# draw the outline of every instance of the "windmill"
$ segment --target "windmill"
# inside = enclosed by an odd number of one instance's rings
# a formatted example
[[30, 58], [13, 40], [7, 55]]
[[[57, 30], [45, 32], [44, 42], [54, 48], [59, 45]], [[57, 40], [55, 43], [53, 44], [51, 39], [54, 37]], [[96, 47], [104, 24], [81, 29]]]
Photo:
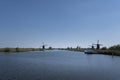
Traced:
[[99, 39], [97, 42], [98, 43], [93, 45], [96, 45], [96, 49], [99, 50], [101, 48], [99, 47], [103, 45], [99, 43]]
[[78, 46], [75, 48], [79, 50], [79, 49], [82, 47]]
[[92, 43], [93, 44], [88, 46], [92, 47], [90, 48], [94, 50], [95, 48], [94, 49], [94, 44]]
[[45, 50], [45, 47], [48, 45], [44, 44], [44, 43], [43, 41], [42, 45], [42, 49]]

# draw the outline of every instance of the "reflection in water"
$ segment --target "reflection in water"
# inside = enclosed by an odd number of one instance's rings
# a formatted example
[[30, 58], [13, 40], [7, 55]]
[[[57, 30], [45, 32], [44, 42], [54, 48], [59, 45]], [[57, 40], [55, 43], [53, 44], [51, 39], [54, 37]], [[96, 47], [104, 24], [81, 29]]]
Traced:
[[120, 58], [115, 56], [114, 57], [106, 55], [97, 55], [99, 54], [87, 55], [86, 54], [79, 52], [74, 52], [66, 51], [52, 50], [54, 51], [34, 52], [28, 52], [12, 54], [0, 54], [0, 80], [120, 80], [119, 73], [120, 75]]

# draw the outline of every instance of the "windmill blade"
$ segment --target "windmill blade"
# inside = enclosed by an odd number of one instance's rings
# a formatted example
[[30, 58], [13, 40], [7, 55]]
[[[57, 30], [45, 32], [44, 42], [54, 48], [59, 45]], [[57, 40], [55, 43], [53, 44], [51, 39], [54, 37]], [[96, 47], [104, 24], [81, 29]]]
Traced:
[[103, 46], [103, 44], [98, 44], [101, 46]]
[[99, 40], [98, 39], [97, 44], [99, 44]]
[[89, 45], [87, 46], [91, 47], [93, 46]]
[[45, 46], [48, 46], [46, 43]]
[[42, 47], [44, 45], [45, 46], [49, 46], [46, 44], [44, 44], [44, 41], [42, 44]]
[[94, 44], [92, 45], [96, 45], [98, 44]]
[[97, 39], [97, 44], [94, 44], [92, 45], [98, 45], [98, 44], [101, 45], [103, 45], [99, 43], [101, 42], [98, 40]]

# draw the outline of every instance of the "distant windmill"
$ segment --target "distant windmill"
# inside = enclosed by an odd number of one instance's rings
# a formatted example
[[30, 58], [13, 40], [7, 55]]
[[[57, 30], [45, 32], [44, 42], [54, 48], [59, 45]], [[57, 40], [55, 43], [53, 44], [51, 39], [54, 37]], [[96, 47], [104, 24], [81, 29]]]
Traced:
[[78, 46], [75, 48], [79, 50], [79, 49], [82, 47]]
[[48, 45], [44, 44], [44, 43], [43, 41], [42, 45], [42, 49], [45, 50], [45, 47]]
[[92, 45], [88, 45], [93, 49], [95, 49], [94, 46], [93, 42]]
[[103, 45], [101, 44], [99, 44], [99, 40], [98, 39], [97, 44], [93, 44], [96, 45], [96, 49], [99, 50], [101, 48], [99, 47]]

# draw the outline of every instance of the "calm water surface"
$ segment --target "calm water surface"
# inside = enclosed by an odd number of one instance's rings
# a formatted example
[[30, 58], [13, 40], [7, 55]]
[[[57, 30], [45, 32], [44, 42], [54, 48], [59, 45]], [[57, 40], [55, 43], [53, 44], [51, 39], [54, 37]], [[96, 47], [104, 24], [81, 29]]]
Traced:
[[54, 51], [34, 52], [25, 52], [21, 53], [3, 54], [1, 52], [0, 57], [0, 80], [120, 80], [120, 57], [114, 56], [114, 57], [106, 55], [99, 55], [95, 54], [91, 55], [87, 55], [81, 52], [64, 51], [58, 50], [52, 50]]

